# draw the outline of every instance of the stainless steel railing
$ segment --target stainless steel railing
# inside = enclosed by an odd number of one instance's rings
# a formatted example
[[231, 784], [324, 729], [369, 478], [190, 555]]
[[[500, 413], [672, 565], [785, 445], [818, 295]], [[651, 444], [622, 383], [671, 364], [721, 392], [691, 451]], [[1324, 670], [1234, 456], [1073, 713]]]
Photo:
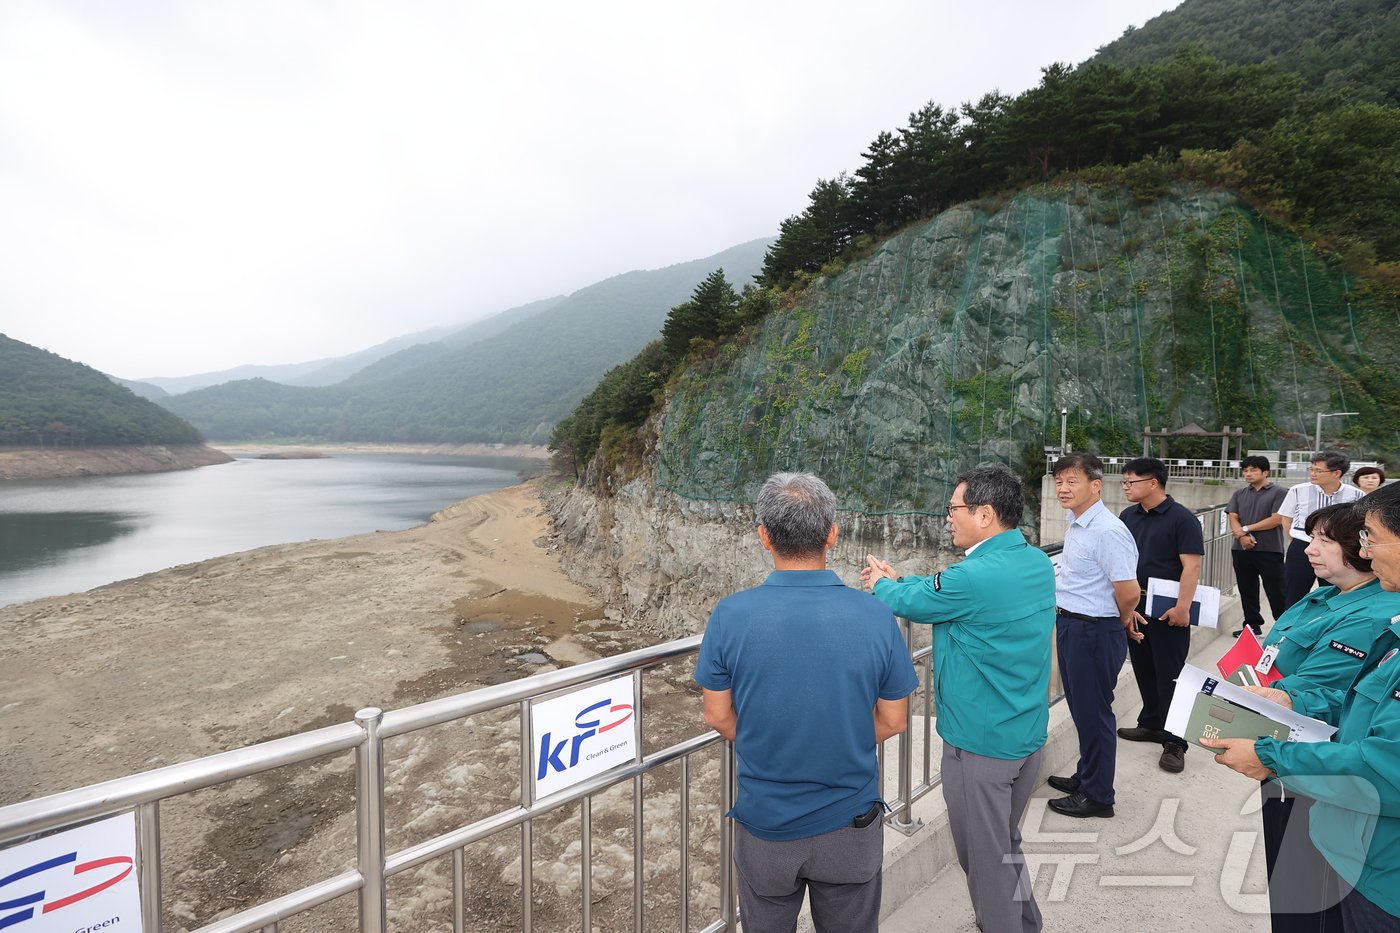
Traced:
[[[531, 704], [554, 693], [630, 673], [640, 734], [646, 711], [642, 699], [642, 675], [662, 664], [696, 654], [702, 636], [690, 637], [393, 711], [361, 709], [352, 721], [0, 808], [0, 847], [113, 814], [135, 811], [142, 925], [150, 933], [161, 931], [163, 907], [160, 816], [161, 801], [252, 776], [354, 750], [356, 867], [201, 927], [195, 933], [247, 933], [278, 930], [278, 923], [353, 892], [357, 897], [361, 933], [384, 933], [387, 926], [387, 878], [437, 859], [452, 859], [452, 929], [458, 933], [466, 928], [464, 864], [467, 847], [496, 834], [519, 828], [521, 857], [520, 922], [524, 931], [533, 930], [533, 820], [577, 802], [580, 820], [580, 925], [592, 930], [592, 801], [608, 788], [630, 781], [633, 800], [633, 929], [644, 930], [644, 776], [673, 763], [679, 767], [680, 821], [679, 928], [691, 929], [690, 795], [695, 754], [723, 745], [718, 807], [725, 813], [734, 803], [736, 778], [733, 748], [707, 729], [620, 768], [597, 775], [543, 801], [532, 800], [530, 732]], [[517, 804], [392, 853], [386, 845], [384, 801], [386, 739], [514, 706], [519, 713], [521, 794]], [[888, 741], [896, 742], [896, 786], [888, 821], [892, 828], [911, 834], [922, 825], [912, 814], [913, 804], [942, 783], [932, 764], [935, 714], [931, 684], [932, 648], [915, 644], [917, 628], [903, 621], [905, 635], [921, 684], [909, 708], [906, 731], [880, 745], [878, 757], [883, 781]], [[1207, 534], [1201, 581], [1227, 590], [1233, 585], [1229, 535], [1221, 521], [1223, 505], [1197, 510]], [[737, 918], [730, 820], [721, 820], [719, 856], [720, 906], [702, 933], [734, 929]], [[923, 749], [917, 775], [914, 760], [916, 743]]]

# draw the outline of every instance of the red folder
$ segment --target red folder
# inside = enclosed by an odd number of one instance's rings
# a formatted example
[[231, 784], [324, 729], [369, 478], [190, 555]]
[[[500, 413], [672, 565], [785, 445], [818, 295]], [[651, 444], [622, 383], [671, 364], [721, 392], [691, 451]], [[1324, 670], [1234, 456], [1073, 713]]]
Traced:
[[[1253, 667], [1260, 661], [1263, 651], [1262, 645], [1255, 634], [1251, 626], [1246, 625], [1234, 645], [1217, 663], [1217, 668], [1226, 679], [1241, 666], [1246, 665]], [[1267, 685], [1284, 677], [1276, 667], [1272, 667], [1267, 674], [1259, 674], [1260, 684]]]

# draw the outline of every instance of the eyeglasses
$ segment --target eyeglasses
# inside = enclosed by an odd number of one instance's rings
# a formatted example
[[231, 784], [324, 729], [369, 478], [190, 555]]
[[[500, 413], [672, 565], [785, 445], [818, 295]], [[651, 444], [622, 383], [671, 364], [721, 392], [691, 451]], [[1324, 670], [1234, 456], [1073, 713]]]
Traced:
[[1400, 541], [1381, 544], [1375, 544], [1371, 542], [1371, 535], [1367, 529], [1363, 528], [1358, 531], [1359, 547], [1359, 551], [1370, 551], [1378, 548], [1399, 545]]
[[1342, 471], [1338, 470], [1334, 470], [1323, 467], [1310, 467], [1308, 471], [1309, 475], [1320, 475], [1334, 472], [1339, 473]]
[[1148, 477], [1134, 480], [1129, 480], [1125, 479], [1121, 481], [1122, 488], [1130, 489], [1134, 484], [1144, 482], [1152, 481], [1156, 477]]
[[967, 509], [969, 510], [980, 507], [976, 505], [964, 504], [950, 504], [947, 506], [948, 514], [951, 517], [957, 509]]

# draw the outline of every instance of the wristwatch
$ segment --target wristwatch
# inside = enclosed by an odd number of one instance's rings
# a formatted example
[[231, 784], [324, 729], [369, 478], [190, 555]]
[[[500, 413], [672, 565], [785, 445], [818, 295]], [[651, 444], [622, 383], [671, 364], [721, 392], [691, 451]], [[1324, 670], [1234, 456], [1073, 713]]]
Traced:
[[1247, 534], [1250, 530], [1250, 527], [1247, 523], [1242, 526], [1242, 531]]

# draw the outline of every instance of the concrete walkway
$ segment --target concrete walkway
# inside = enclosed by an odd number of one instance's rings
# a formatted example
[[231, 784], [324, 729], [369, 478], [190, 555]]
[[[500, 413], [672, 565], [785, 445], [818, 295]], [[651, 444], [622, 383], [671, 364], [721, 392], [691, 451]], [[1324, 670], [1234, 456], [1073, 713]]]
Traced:
[[[1116, 785], [1116, 817], [1075, 819], [1049, 811], [1046, 800], [1063, 795], [1042, 783], [1030, 805], [1023, 826], [1023, 849], [1034, 872], [1034, 891], [1047, 931], [1121, 930], [1262, 933], [1270, 929], [1257, 784], [1217, 764], [1202, 748], [1189, 749], [1184, 773], [1173, 775], [1159, 769], [1160, 745], [1119, 741]], [[977, 933], [963, 875], [947, 845], [924, 843], [938, 852], [902, 852], [920, 835], [946, 827], [946, 814], [929, 813], [924, 829], [896, 848], [886, 866], [886, 905], [896, 905], [880, 924], [881, 933]], [[1077, 738], [1062, 702], [1053, 707], [1045, 774], [1071, 774], [1077, 757]], [[1227, 647], [1232, 620], [1222, 620], [1223, 633], [1197, 632], [1191, 662], [1209, 670]], [[1126, 664], [1115, 695], [1120, 725], [1135, 725], [1140, 702], [1130, 668]], [[898, 854], [924, 866], [923, 887], [903, 887]], [[935, 803], [942, 808], [941, 790], [932, 792], [921, 803]]]

